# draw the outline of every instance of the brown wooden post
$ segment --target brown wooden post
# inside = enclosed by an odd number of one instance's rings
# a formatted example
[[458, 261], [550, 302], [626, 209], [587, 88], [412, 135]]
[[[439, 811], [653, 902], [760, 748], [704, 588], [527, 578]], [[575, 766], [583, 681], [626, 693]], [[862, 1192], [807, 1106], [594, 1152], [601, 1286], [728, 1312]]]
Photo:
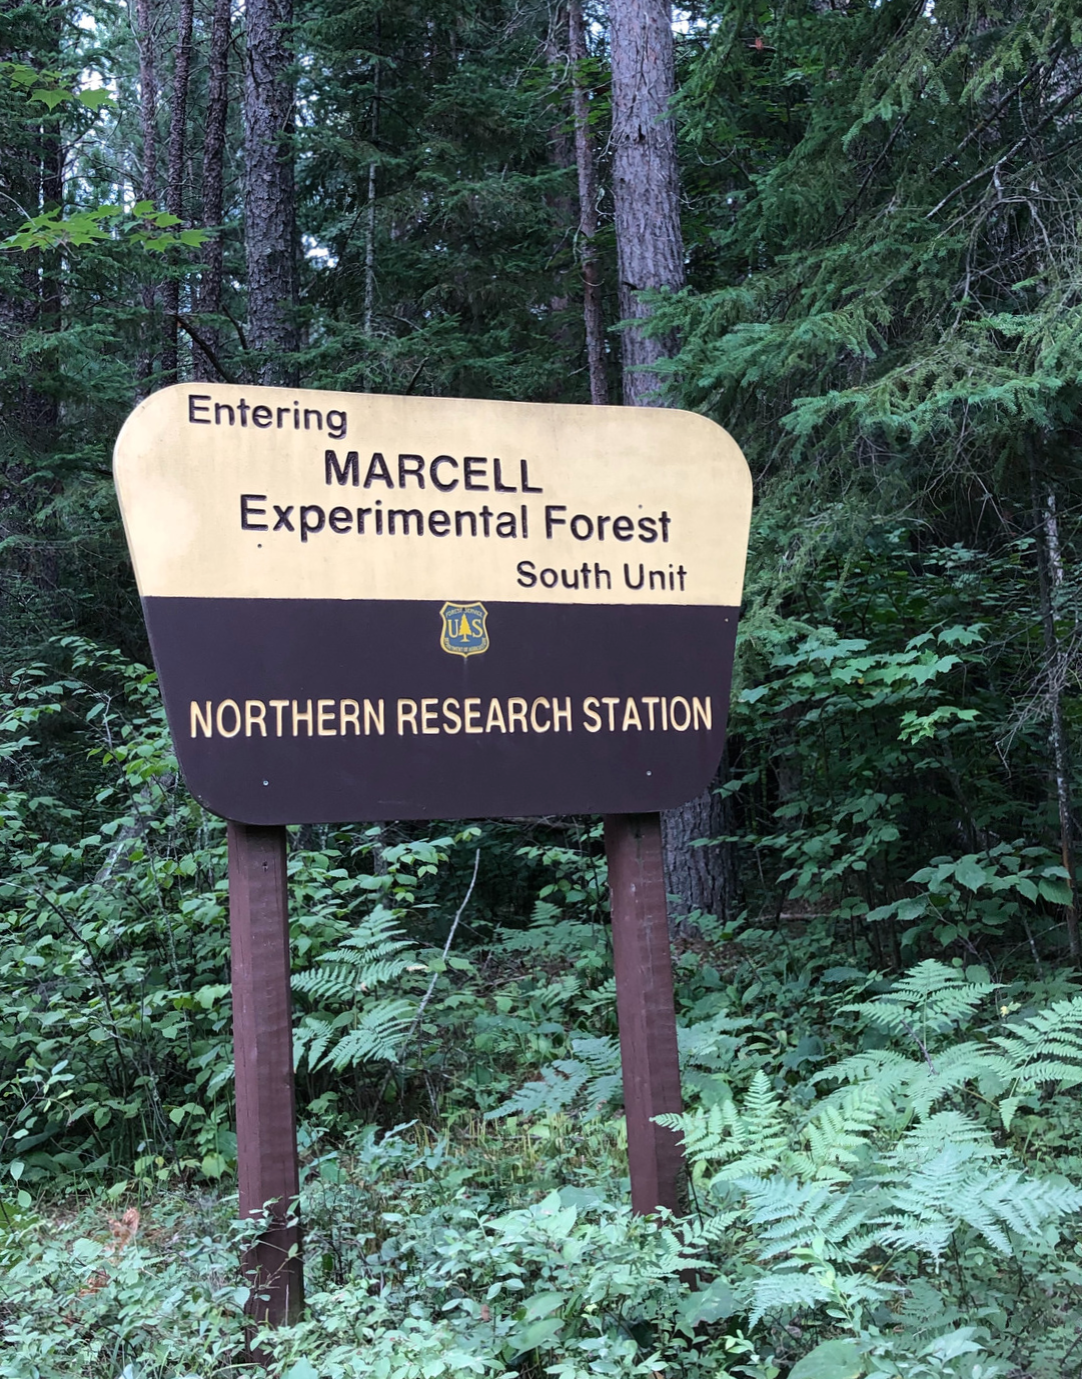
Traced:
[[267, 1204], [272, 1224], [245, 1256], [242, 1268], [253, 1289], [246, 1311], [256, 1324], [286, 1325], [298, 1319], [304, 1302], [299, 1226], [286, 1224], [299, 1184], [294, 1098], [285, 827], [228, 823], [229, 881], [240, 1213], [242, 1219], [259, 1215]]
[[678, 1135], [651, 1122], [653, 1116], [682, 1110], [670, 948], [659, 814], [609, 814], [604, 821], [605, 848], [608, 860], [617, 1002], [633, 1210], [646, 1215], [663, 1206], [676, 1212], [683, 1157]]

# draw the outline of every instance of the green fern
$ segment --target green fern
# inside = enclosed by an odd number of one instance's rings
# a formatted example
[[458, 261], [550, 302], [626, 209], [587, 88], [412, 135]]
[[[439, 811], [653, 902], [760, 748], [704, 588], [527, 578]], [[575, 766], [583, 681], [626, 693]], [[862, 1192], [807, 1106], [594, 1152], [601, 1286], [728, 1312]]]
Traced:
[[393, 913], [378, 905], [355, 929], [351, 936], [331, 951], [321, 956], [311, 970], [293, 976], [292, 989], [323, 1005], [352, 1002], [367, 994], [377, 986], [393, 980], [409, 967], [415, 959]]
[[541, 1079], [527, 1083], [509, 1098], [485, 1115], [488, 1120], [514, 1115], [552, 1115], [564, 1112], [581, 1099], [585, 1106], [584, 1116], [587, 1120], [607, 1109], [619, 1092], [621, 1084], [619, 1044], [614, 1038], [572, 1039], [573, 1057], [556, 1060], [541, 1070]]
[[373, 994], [376, 988], [394, 981], [415, 964], [415, 956], [392, 913], [378, 905], [354, 930], [349, 938], [319, 958], [311, 970], [294, 976], [292, 989], [319, 1007], [303, 1018], [294, 1032], [294, 1059], [299, 1069], [306, 1060], [310, 1072], [328, 1065], [338, 1072], [372, 1062], [393, 1060], [415, 1012], [415, 1002], [402, 996], [378, 997]]
[[843, 1009], [860, 1013], [868, 1024], [894, 1036], [906, 1035], [926, 1049], [940, 1036], [968, 1023], [977, 1007], [997, 989], [995, 984], [982, 977], [972, 978], [962, 971], [928, 958], [895, 983], [890, 991], [870, 1001], [848, 1005]]

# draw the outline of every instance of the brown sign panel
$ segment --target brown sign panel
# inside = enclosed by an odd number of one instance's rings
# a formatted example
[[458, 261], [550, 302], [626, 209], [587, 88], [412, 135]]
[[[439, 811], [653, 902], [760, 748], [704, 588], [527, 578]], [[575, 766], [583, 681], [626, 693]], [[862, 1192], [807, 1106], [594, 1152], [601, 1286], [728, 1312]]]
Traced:
[[415, 398], [195, 384], [163, 389], [136, 408], [118, 438], [113, 470], [173, 739], [187, 782], [198, 799], [219, 814], [250, 824], [584, 812], [646, 812], [678, 805], [705, 789], [721, 756], [750, 515], [752, 483], [741, 453], [727, 433], [701, 416], [677, 411]]

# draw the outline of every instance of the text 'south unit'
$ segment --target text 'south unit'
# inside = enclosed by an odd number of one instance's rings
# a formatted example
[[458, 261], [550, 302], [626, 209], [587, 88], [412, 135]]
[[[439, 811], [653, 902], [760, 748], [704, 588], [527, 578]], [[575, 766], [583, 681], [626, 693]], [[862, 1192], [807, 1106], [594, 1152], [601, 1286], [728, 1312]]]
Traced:
[[678, 806], [707, 787], [721, 757], [751, 509], [751, 478], [740, 450], [724, 430], [701, 416], [680, 411], [398, 397], [193, 383], [156, 392], [131, 414], [117, 441], [113, 470], [170, 726], [183, 772], [193, 793], [214, 812], [251, 824], [588, 812], [636, 813]]

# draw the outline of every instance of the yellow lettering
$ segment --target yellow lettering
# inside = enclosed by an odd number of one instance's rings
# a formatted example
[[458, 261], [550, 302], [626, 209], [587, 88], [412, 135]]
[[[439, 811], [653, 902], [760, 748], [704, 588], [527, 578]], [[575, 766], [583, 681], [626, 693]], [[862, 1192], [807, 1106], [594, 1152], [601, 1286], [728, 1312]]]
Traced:
[[442, 710], [446, 722], [443, 731], [448, 734], [453, 735], [461, 731], [462, 721], [459, 711], [459, 701], [455, 698], [448, 698], [443, 701]]
[[245, 700], [245, 737], [251, 737], [253, 727], [258, 727], [261, 737], [267, 737], [265, 718], [265, 707], [262, 701]]
[[299, 723], [305, 722], [308, 736], [312, 736], [312, 702], [310, 698], [306, 702], [306, 708], [303, 712], [298, 710], [298, 701], [294, 699], [292, 703], [292, 736], [297, 737]]
[[549, 708], [549, 700], [544, 697], [538, 697], [532, 703], [530, 717], [530, 724], [533, 730], [540, 733], [547, 732], [551, 726], [551, 722], [547, 722], [542, 725], [537, 722], [537, 712], [539, 704], [545, 708]]
[[[677, 696], [671, 699], [669, 709], [669, 715], [672, 726], [675, 730], [682, 732], [690, 726], [692, 717], [691, 708], [686, 698], [682, 696]], [[683, 722], [677, 722], [677, 705], [682, 706]]]
[[212, 701], [206, 701], [204, 711], [196, 701], [190, 701], [190, 734], [193, 739], [197, 737], [197, 727], [201, 728], [205, 736], [209, 739], [213, 734]]
[[697, 697], [692, 698], [694, 724], [696, 728], [701, 724], [708, 730], [712, 728], [712, 701], [708, 695], [705, 700], [701, 700]]
[[321, 699], [317, 701], [317, 714], [316, 718], [317, 736], [335, 736], [339, 734], [333, 724], [335, 699]]
[[279, 699], [268, 701], [270, 706], [276, 710], [276, 736], [280, 738], [283, 734], [283, 713], [289, 704], [289, 700]]
[[601, 702], [605, 704], [608, 708], [608, 727], [610, 732], [615, 730], [615, 706], [620, 702], [618, 697], [606, 696], [601, 698]]
[[378, 710], [374, 708], [370, 701], [366, 698], [364, 702], [364, 729], [365, 735], [369, 735], [371, 724], [379, 735], [384, 735], [384, 701], [382, 697], [378, 702]]
[[523, 732], [528, 731], [526, 717], [528, 705], [524, 698], [512, 697], [507, 701], [508, 709], [508, 731], [512, 733], [515, 731], [515, 723], [519, 724]]
[[632, 726], [641, 731], [642, 725], [637, 709], [634, 698], [630, 697], [626, 700], [622, 726], [622, 731], [626, 731]]
[[352, 724], [355, 737], [360, 735], [359, 713], [360, 707], [357, 701], [350, 699], [344, 699], [339, 702], [339, 734], [345, 736], [347, 724]]
[[491, 698], [485, 728], [486, 733], [493, 730], [497, 726], [501, 732], [507, 733], [506, 727], [499, 699]]
[[417, 712], [417, 706], [416, 701], [409, 699], [398, 699], [398, 736], [404, 736], [404, 724], [409, 723], [415, 736], [418, 730], [416, 718]]
[[[220, 735], [227, 738], [232, 738], [240, 732], [242, 717], [239, 705], [233, 699], [228, 699], [221, 702], [218, 706], [216, 716], [216, 726]], [[231, 709], [234, 719], [232, 729], [227, 731], [223, 722], [223, 712], [227, 709]]]
[[421, 733], [427, 735], [438, 735], [440, 730], [436, 717], [437, 713], [438, 698], [423, 698], [420, 702], [421, 724]]
[[660, 701], [658, 696], [645, 696], [641, 699], [647, 709], [648, 715], [648, 728], [652, 731], [655, 727], [655, 715], [654, 706]]
[[480, 698], [466, 698], [463, 702], [463, 709], [465, 721], [465, 733], [470, 734], [480, 734], [485, 731], [480, 725]]
[[586, 719], [584, 725], [587, 731], [593, 733], [599, 732], [603, 724], [596, 710], [600, 702], [598, 698], [591, 696], [583, 700], [583, 712]]
[[565, 709], [560, 708], [557, 700], [553, 698], [552, 702], [553, 722], [554, 731], [560, 731], [561, 718], [565, 721], [566, 731], [572, 731], [571, 710], [571, 704], [570, 697], [565, 697]]

